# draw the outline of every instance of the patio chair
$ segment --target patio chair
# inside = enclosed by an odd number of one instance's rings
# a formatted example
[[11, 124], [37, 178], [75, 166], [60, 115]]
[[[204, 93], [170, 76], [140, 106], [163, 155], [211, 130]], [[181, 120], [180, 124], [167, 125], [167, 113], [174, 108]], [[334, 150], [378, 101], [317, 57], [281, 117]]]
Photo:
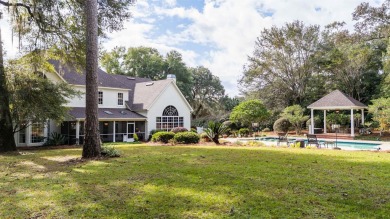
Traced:
[[312, 134], [307, 134], [307, 145], [316, 145], [317, 148], [321, 148], [321, 145], [322, 143], [318, 141], [316, 135]]
[[286, 142], [286, 143], [289, 148], [289, 144], [292, 142], [289, 142], [287, 137], [288, 135], [288, 133], [278, 133], [277, 146], [280, 146], [281, 141], [282, 142]]

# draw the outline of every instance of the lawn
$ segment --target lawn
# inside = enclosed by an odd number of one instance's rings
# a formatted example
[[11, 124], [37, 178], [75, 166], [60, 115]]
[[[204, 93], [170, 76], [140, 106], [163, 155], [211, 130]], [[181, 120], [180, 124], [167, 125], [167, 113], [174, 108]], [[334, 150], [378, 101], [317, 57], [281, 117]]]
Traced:
[[186, 218], [388, 218], [390, 214], [390, 153], [378, 152], [358, 152], [306, 149], [260, 147], [167, 146], [117, 145], [123, 154], [120, 158], [83, 161], [77, 159], [82, 152], [79, 148], [25, 151], [20, 154], [0, 154], [0, 218]]

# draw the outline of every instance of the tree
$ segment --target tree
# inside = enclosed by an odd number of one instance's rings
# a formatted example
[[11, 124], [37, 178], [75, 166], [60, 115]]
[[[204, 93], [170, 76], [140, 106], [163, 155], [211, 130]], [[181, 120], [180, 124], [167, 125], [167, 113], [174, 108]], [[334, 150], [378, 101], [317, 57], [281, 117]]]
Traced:
[[316, 71], [316, 66], [314, 60], [319, 41], [319, 35], [320, 31], [319, 26], [315, 25], [305, 26], [301, 21], [295, 21], [282, 27], [278, 27], [274, 26], [269, 29], [264, 29], [256, 41], [255, 50], [249, 59], [249, 63], [244, 69], [244, 74], [240, 81], [241, 90], [244, 94], [249, 95], [254, 92], [258, 98], [260, 98], [269, 109], [281, 109], [289, 105], [296, 104], [305, 104], [310, 101], [306, 99], [310, 87], [313, 83], [313, 75]]
[[167, 53], [165, 57], [160, 54], [157, 49], [146, 47], [138, 47], [125, 49], [125, 47], [116, 47], [110, 52], [104, 52], [100, 60], [101, 64], [109, 74], [119, 74], [137, 77], [146, 77], [155, 80], [165, 79], [168, 74], [174, 74], [176, 77], [177, 85], [185, 97], [189, 99], [192, 82], [191, 76], [186, 65], [183, 61], [180, 53], [174, 50]]
[[97, 78], [98, 60], [98, 11], [97, 0], [86, 0], [85, 4], [86, 26], [86, 87], [86, 109], [85, 132], [85, 137], [82, 154], [82, 157], [85, 158], [97, 157], [101, 155], [100, 135], [99, 131], [98, 104], [98, 82]]
[[[0, 6], [5, 6], [11, 18], [13, 31], [19, 35], [19, 46], [22, 51], [29, 53], [38, 57], [44, 53], [49, 52], [53, 57], [60, 58], [63, 63], [71, 63], [80, 69], [86, 66], [85, 62], [86, 40], [85, 29], [83, 27], [85, 23], [85, 15], [84, 11], [85, 1], [71, 0], [62, 0], [54, 1], [38, 0], [26, 2], [4, 1], [0, 0]], [[127, 9], [134, 2], [130, 0], [113, 0], [109, 1], [98, 1], [99, 8], [98, 13], [98, 35], [105, 38], [106, 31], [114, 31], [122, 28], [122, 22], [131, 16]], [[12, 138], [6, 130], [4, 133], [0, 133], [0, 139], [5, 138]], [[6, 98], [2, 98], [0, 104], [6, 105]], [[94, 127], [90, 129], [98, 131], [98, 127]], [[8, 146], [0, 145], [1, 149]], [[0, 119], [0, 123], [7, 121]], [[6, 107], [0, 109], [6, 111]], [[1, 116], [7, 113], [1, 112]], [[0, 127], [5, 127], [3, 123]], [[1, 139], [0, 143], [5, 142]], [[6, 87], [3, 83], [1, 86]]]
[[193, 84], [191, 75], [186, 65], [182, 59], [182, 55], [178, 52], [174, 50], [169, 52], [168, 52], [165, 58], [164, 67], [164, 78], [169, 74], [174, 74], [176, 77], [176, 83], [179, 88], [183, 94], [187, 99], [189, 99], [191, 95], [191, 90], [192, 84]]
[[189, 70], [193, 78], [193, 84], [191, 88], [191, 95], [189, 99], [189, 102], [194, 110], [192, 114], [192, 118], [195, 119], [212, 115], [212, 111], [218, 107], [220, 99], [225, 96], [224, 95], [225, 90], [221, 83], [220, 79], [212, 74], [210, 70], [202, 66], [194, 68], [190, 68]]
[[43, 69], [37, 69], [33, 72], [34, 66], [30, 56], [26, 56], [17, 60], [9, 60], [7, 66], [7, 91], [9, 94], [10, 110], [13, 121], [13, 133], [23, 130], [33, 123], [38, 123], [45, 124], [49, 118], [58, 122], [63, 120], [67, 114], [68, 108], [64, 106], [68, 99], [77, 94], [67, 83], [63, 82], [54, 83], [47, 79], [42, 72], [51, 72], [50, 67]]
[[304, 116], [304, 109], [299, 105], [294, 105], [285, 108], [282, 113], [281, 116], [289, 121], [294, 127], [296, 131], [296, 134], [300, 134], [302, 129], [302, 125], [309, 119], [309, 116]]
[[326, 90], [331, 91], [337, 89], [341, 90], [358, 100], [362, 102], [368, 102], [371, 98], [373, 96], [377, 94], [379, 90], [376, 86], [371, 86], [374, 84], [379, 84], [382, 76], [379, 73], [382, 68], [382, 54], [385, 50], [385, 46], [382, 41], [375, 41], [368, 43], [362, 40], [361, 36], [355, 33], [351, 34], [344, 27], [344, 23], [333, 23], [326, 28], [322, 35], [323, 39], [317, 55], [317, 62], [322, 74], [327, 76], [324, 84]]
[[230, 121], [235, 122], [239, 122], [246, 125], [246, 126], [251, 127], [252, 122], [253, 123], [260, 123], [266, 120], [266, 119], [269, 115], [269, 113], [262, 102], [259, 100], [249, 100], [242, 102], [237, 106], [235, 107], [230, 115]]
[[353, 13], [353, 18], [356, 22], [355, 27], [356, 31], [363, 35], [366, 42], [372, 42], [381, 41], [387, 44], [381, 60], [382, 62], [384, 72], [383, 76], [383, 80], [381, 84], [381, 95], [384, 96], [389, 97], [390, 89], [390, 0], [385, 0], [381, 6], [377, 7], [372, 7], [369, 3], [363, 2], [357, 7]]
[[[12, 151], [16, 150], [16, 146], [13, 133], [13, 127], [10, 109], [9, 98], [9, 93], [7, 87], [6, 77], [5, 72], [3, 56], [3, 46], [1, 36], [1, 26], [0, 29], [0, 95], [0, 148], [0, 152]], [[0, 20], [2, 15], [0, 14]]]
[[372, 119], [377, 122], [379, 123], [380, 133], [381, 137], [382, 136], [382, 132], [386, 130], [390, 127], [390, 98], [377, 98], [379, 99], [372, 100], [372, 105], [369, 105], [369, 112], [373, 115]]

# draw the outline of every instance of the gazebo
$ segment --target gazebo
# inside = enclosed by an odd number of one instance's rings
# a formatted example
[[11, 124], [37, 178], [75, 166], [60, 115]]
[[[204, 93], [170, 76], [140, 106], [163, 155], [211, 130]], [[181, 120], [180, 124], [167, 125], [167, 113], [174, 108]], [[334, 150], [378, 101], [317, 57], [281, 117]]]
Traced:
[[327, 133], [326, 126], [326, 111], [329, 110], [351, 110], [351, 136], [353, 137], [355, 136], [354, 131], [354, 110], [361, 110], [362, 124], [364, 124], [364, 109], [368, 108], [367, 106], [353, 98], [338, 90], [334, 90], [334, 91], [325, 96], [313, 103], [306, 108], [311, 109], [311, 126], [309, 130], [309, 134], [314, 134], [314, 110], [324, 110], [324, 133]]

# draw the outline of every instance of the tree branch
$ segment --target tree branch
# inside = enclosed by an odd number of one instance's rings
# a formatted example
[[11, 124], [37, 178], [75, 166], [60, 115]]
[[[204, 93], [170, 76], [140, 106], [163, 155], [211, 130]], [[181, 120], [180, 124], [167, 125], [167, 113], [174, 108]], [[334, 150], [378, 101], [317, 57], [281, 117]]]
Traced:
[[11, 7], [9, 6], [20, 7], [24, 7], [32, 18], [34, 18], [34, 15], [31, 10], [31, 6], [21, 3], [11, 3], [0, 0], [0, 4], [6, 6]]

